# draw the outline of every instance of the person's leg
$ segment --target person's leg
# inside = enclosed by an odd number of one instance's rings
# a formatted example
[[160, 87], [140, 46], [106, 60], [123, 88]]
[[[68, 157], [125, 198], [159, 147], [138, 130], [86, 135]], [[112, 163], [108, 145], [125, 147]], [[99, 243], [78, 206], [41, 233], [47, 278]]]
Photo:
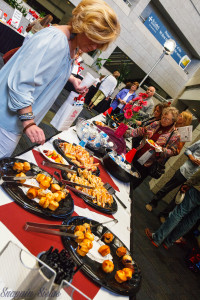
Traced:
[[175, 242], [181, 237], [187, 233], [196, 223], [200, 218], [200, 206], [199, 206], [195, 208], [187, 215], [181, 221], [176, 227], [165, 240], [164, 242], [167, 247], [168, 247], [172, 246], [174, 242]]
[[[180, 170], [177, 170], [172, 178], [156, 193], [153, 198], [146, 206], [147, 210], [151, 211], [153, 208], [157, 207], [158, 202], [166, 195], [175, 188], [182, 184], [186, 181], [186, 178], [181, 174]], [[148, 208], [147, 206], [149, 206], [149, 210]], [[151, 205], [151, 209], [150, 207]]]
[[200, 205], [200, 192], [195, 189], [196, 188], [191, 188], [188, 192], [187, 190], [185, 197], [183, 201], [180, 205], [176, 206], [174, 210], [170, 213], [165, 223], [162, 224], [156, 232], [152, 234], [152, 237], [154, 241], [157, 245], [159, 245], [163, 242], [179, 223], [185, 216], [189, 213], [198, 205]]
[[1, 128], [0, 129], [0, 159], [11, 156], [17, 145], [21, 136], [22, 135], [17, 135], [7, 131], [5, 129]]
[[169, 202], [167, 206], [164, 210], [160, 212], [158, 216], [160, 219], [161, 223], [165, 222], [166, 218], [168, 217], [170, 212], [173, 211], [173, 210], [176, 206], [175, 199], [174, 197], [171, 201], [172, 202]]
[[96, 100], [99, 96], [101, 92], [99, 89], [95, 94], [91, 100], [89, 104], [89, 106], [93, 105], [93, 102], [96, 101]]
[[[181, 220], [181, 221], [165, 240], [165, 244], [169, 247], [179, 238], [187, 233], [196, 223], [200, 218], [200, 193], [199, 191], [195, 189], [191, 189], [190, 192], [190, 196], [191, 200], [187, 203], [193, 205], [193, 210]], [[196, 202], [196, 207], [195, 205]]]
[[100, 90], [99, 96], [95, 99], [97, 100], [93, 101], [93, 106], [97, 106], [105, 97], [104, 93], [101, 91]]

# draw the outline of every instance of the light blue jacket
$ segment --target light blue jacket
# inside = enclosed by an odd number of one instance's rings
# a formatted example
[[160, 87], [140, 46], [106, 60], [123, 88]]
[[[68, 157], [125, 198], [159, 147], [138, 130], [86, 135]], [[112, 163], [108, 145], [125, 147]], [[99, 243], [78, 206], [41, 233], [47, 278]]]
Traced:
[[5, 129], [10, 132], [17, 134], [22, 133], [22, 125], [17, 116], [17, 111], [30, 105], [32, 106], [36, 124], [39, 124], [54, 102], [65, 85], [71, 73], [71, 68], [73, 61], [70, 56], [69, 44], [66, 35], [54, 26], [49, 28], [43, 29], [37, 33], [19, 49], [0, 71], [0, 97], [1, 101], [0, 110], [0, 127]]

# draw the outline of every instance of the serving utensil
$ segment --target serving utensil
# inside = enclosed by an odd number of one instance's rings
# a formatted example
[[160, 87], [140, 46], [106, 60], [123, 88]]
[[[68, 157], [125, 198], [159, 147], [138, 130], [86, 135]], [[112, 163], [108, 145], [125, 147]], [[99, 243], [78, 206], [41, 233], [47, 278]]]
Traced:
[[70, 173], [75, 174], [76, 174], [78, 173], [74, 170], [73, 170], [69, 168], [73, 166], [69, 165], [65, 166], [64, 165], [57, 163], [49, 162], [44, 160], [42, 163], [42, 165], [53, 168], [63, 170]]
[[[19, 182], [15, 179], [16, 180], [4, 180], [6, 181], [0, 180], [0, 185], [4, 183], [11, 183], [16, 184], [20, 186], [26, 186], [24, 187], [34, 188], [38, 190], [41, 189], [40, 187], [33, 185], [25, 183]], [[17, 177], [19, 181], [20, 180], [24, 180], [26, 178], [24, 177]]]
[[76, 188], [73, 187], [68, 185], [65, 185], [66, 188], [69, 189], [75, 193], [77, 193], [85, 196], [90, 199], [94, 200], [95, 198], [95, 197], [81, 191], [76, 189]]
[[108, 223], [113, 222], [116, 224], [118, 223], [118, 220], [117, 219], [114, 219], [100, 223], [94, 224], [95, 225], [90, 225], [90, 227], [97, 227], [101, 225], [104, 225]]
[[[42, 226], [41, 228], [41, 224], [36, 224], [32, 225], [31, 222], [27, 222], [25, 225], [24, 229], [27, 231], [32, 232], [36, 232], [49, 234], [54, 235], [63, 236], [73, 238], [75, 238], [76, 240], [77, 236], [76, 235], [69, 233], [61, 231], [52, 230], [49, 226]], [[44, 223], [43, 225], [45, 225]]]
[[78, 186], [89, 189], [95, 189], [95, 187], [91, 186], [89, 186], [81, 184], [66, 180], [62, 179], [61, 180], [62, 183], [74, 186]]
[[[76, 227], [76, 225], [72, 225], [56, 224], [37, 223], [38, 222], [26, 222], [25, 227], [26, 228], [32, 228], [30, 227], [38, 228], [55, 229], [72, 229]], [[118, 221], [117, 219], [113, 219], [111, 220], [95, 224], [90, 224], [90, 226], [91, 228], [96, 227], [107, 224], [108, 223], [114, 222], [115, 224], [119, 222]]]
[[28, 176], [19, 176], [21, 177], [13, 176], [5, 176], [5, 175], [1, 177], [2, 180], [7, 181], [14, 181], [21, 180], [32, 179], [36, 178], [36, 175]]
[[109, 193], [113, 196], [114, 194], [114, 198], [126, 209], [127, 209], [127, 206], [123, 203], [121, 199], [119, 199], [119, 198], [116, 194], [116, 192], [114, 188], [108, 183], [105, 183], [104, 186]]

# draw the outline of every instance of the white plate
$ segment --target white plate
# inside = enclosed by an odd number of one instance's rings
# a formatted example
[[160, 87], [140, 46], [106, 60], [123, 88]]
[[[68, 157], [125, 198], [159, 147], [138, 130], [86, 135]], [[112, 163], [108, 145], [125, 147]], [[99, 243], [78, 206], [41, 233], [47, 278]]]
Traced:
[[146, 141], [151, 147], [159, 149], [161, 151], [162, 151], [162, 147], [161, 147], [154, 142], [155, 144], [156, 145], [152, 145], [147, 138]]
[[58, 156], [61, 157], [62, 162], [59, 162], [64, 164], [62, 165], [69, 165], [67, 161], [59, 154], [58, 153], [58, 152], [54, 150], [48, 149], [46, 147], [40, 146], [39, 145], [38, 149], [43, 156], [48, 160], [51, 162], [55, 163], [59, 163], [57, 162], [53, 159], [47, 156], [44, 151], [55, 151]]

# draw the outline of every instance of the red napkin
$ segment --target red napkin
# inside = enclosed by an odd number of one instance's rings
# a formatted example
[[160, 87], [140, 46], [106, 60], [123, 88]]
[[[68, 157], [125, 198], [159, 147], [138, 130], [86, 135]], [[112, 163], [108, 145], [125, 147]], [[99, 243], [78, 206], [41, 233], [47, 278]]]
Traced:
[[[23, 229], [26, 222], [48, 223], [61, 224], [61, 221], [51, 220], [47, 220], [28, 212], [13, 202], [2, 206], [0, 206], [0, 220], [18, 239], [33, 255], [37, 256], [40, 252], [48, 250], [52, 246], [60, 251], [63, 249], [61, 238], [58, 236], [49, 235], [41, 233], [27, 232]], [[74, 277], [72, 283], [74, 285], [89, 297], [93, 299], [99, 291], [100, 287], [90, 279], [78, 271]], [[73, 300], [84, 300], [86, 299], [79, 294], [75, 293]]]

